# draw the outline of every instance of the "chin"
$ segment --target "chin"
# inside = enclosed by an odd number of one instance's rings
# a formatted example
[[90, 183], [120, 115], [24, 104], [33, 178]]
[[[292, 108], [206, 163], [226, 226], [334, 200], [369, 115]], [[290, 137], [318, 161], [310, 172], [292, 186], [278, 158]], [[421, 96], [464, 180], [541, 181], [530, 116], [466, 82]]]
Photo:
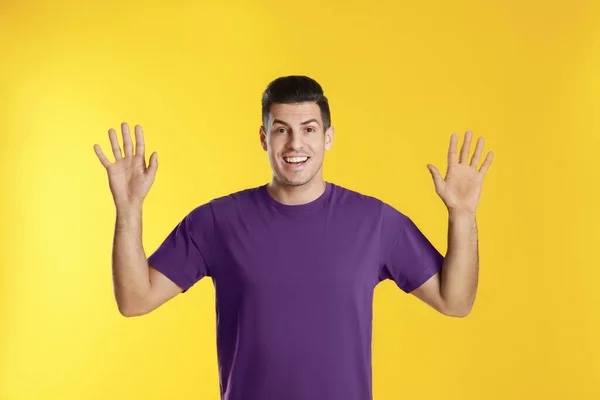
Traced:
[[294, 187], [299, 187], [310, 183], [319, 174], [320, 168], [315, 168], [316, 165], [308, 165], [305, 167], [309, 167], [298, 171], [290, 171], [285, 165], [279, 166], [273, 170], [274, 174], [274, 178], [279, 184], [283, 186]]
[[278, 175], [277, 174], [276, 179], [281, 185], [286, 186], [294, 186], [292, 187], [302, 186], [310, 182], [312, 178], [300, 177], [287, 177], [284, 175]]
[[278, 180], [282, 185], [295, 187], [302, 186], [308, 183], [310, 181], [308, 180], [301, 180], [297, 179], [291, 180], [287, 179], [283, 178], [285, 179], [278, 179]]

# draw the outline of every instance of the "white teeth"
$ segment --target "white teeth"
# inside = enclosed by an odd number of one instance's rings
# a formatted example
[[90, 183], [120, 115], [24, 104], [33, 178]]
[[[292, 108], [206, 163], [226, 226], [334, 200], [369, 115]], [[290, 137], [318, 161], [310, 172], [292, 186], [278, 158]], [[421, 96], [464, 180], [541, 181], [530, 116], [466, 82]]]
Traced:
[[301, 163], [307, 161], [308, 157], [284, 157], [284, 160], [289, 163]]

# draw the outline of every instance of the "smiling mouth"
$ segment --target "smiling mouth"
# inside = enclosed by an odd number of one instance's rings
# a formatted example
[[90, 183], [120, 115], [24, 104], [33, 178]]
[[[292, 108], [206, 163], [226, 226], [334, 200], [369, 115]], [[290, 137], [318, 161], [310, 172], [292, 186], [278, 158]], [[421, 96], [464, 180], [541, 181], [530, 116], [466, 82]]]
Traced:
[[299, 157], [301, 156], [297, 157], [283, 157], [284, 161], [289, 164], [292, 165], [301, 165], [305, 163], [305, 162], [310, 158], [305, 156]]

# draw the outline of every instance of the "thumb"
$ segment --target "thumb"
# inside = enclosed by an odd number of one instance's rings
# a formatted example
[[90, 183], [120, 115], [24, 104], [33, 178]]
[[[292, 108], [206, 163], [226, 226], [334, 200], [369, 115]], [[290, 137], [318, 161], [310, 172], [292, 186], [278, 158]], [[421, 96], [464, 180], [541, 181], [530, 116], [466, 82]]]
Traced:
[[153, 152], [150, 157], [149, 162], [148, 168], [147, 169], [147, 173], [148, 173], [153, 177], [155, 176], [158, 166], [158, 159], [157, 152]]
[[436, 167], [430, 164], [427, 164], [427, 167], [431, 174], [433, 179], [436, 190], [438, 190], [442, 187], [443, 179], [440, 173]]

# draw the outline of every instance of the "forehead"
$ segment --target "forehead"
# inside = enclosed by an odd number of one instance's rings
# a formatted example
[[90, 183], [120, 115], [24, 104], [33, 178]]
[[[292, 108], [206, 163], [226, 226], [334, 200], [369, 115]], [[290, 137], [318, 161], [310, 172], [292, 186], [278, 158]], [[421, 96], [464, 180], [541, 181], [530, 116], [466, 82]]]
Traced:
[[314, 102], [303, 102], [305, 103], [287, 104], [281, 104], [277, 103], [271, 105], [269, 120], [271, 124], [274, 119], [278, 119], [290, 123], [298, 123], [313, 119], [317, 119], [321, 123], [320, 107]]

